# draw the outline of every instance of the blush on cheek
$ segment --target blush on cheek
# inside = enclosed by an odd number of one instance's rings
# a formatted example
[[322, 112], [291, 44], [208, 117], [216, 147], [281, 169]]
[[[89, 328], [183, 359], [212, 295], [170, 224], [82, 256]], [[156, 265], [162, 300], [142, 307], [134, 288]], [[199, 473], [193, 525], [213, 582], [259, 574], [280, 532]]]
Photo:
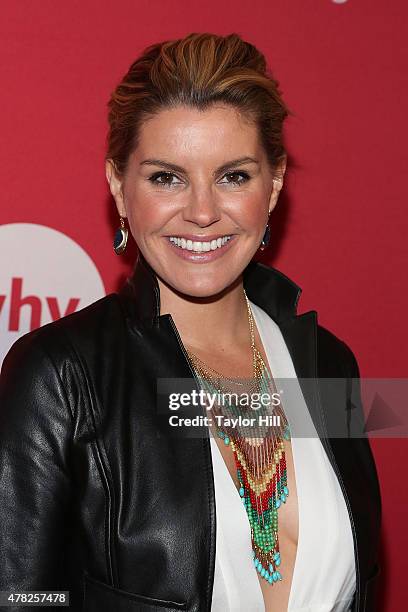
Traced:
[[146, 233], [155, 233], [163, 230], [168, 222], [177, 214], [177, 210], [173, 202], [168, 201], [168, 196], [166, 201], [155, 195], [143, 193], [134, 199], [131, 206], [133, 219], [136, 226]]
[[246, 194], [245, 197], [234, 207], [234, 211], [231, 206], [231, 216], [233, 216], [242, 229], [246, 230], [251, 233], [266, 225], [268, 218], [268, 204], [265, 193], [258, 193]]

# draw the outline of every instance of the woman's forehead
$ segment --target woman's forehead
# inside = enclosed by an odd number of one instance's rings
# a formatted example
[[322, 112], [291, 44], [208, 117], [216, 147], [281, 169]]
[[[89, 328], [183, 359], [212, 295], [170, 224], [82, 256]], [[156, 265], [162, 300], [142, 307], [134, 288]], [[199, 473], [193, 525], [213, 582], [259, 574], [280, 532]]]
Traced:
[[138, 146], [134, 156], [139, 159], [144, 158], [174, 155], [188, 159], [191, 156], [215, 157], [224, 156], [241, 157], [255, 155], [259, 152], [258, 132], [255, 125], [243, 120], [241, 116], [233, 108], [217, 107], [200, 111], [196, 109], [181, 107], [183, 108], [167, 109], [161, 111], [142, 125], [139, 132]]

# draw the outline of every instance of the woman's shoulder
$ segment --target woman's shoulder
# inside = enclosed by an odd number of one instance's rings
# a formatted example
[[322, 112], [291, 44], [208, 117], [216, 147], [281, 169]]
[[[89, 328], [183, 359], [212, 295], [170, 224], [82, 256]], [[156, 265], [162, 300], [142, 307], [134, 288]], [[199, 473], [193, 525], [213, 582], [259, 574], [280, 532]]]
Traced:
[[76, 351], [90, 350], [95, 351], [102, 342], [116, 333], [123, 322], [124, 317], [116, 293], [111, 293], [76, 311], [45, 324], [18, 337], [7, 351], [3, 361], [1, 373], [6, 369], [26, 367], [35, 371], [46, 358], [55, 363], [65, 363], [71, 354]]
[[19, 428], [23, 429], [25, 423], [30, 424], [46, 421], [50, 424], [64, 418], [68, 415], [74, 418], [82, 391], [85, 387], [83, 365], [97, 368], [102, 355], [112, 355], [112, 338], [117, 337], [123, 318], [116, 294], [110, 294], [77, 311], [22, 335], [11, 346], [3, 359], [0, 375], [0, 422], [17, 423]]
[[[296, 325], [296, 321], [306, 314], [313, 314], [316, 325], [316, 345], [318, 360], [325, 365], [325, 372], [332, 363], [332, 377], [342, 376], [351, 377], [359, 377], [359, 370], [356, 358], [353, 351], [347, 342], [331, 330], [319, 323], [316, 310], [308, 313], [304, 313], [300, 315], [295, 315], [292, 320]], [[272, 326], [276, 334], [283, 335], [279, 323], [271, 317], [258, 305], [250, 301], [251, 308], [259, 322], [265, 326]]]
[[[344, 376], [348, 378], [357, 378], [360, 376], [358, 363], [355, 354], [348, 343], [326, 327], [318, 323], [317, 326], [317, 346], [319, 359], [325, 362], [325, 368], [331, 362], [336, 364], [337, 368], [340, 367]], [[338, 368], [332, 377], [338, 375]]]

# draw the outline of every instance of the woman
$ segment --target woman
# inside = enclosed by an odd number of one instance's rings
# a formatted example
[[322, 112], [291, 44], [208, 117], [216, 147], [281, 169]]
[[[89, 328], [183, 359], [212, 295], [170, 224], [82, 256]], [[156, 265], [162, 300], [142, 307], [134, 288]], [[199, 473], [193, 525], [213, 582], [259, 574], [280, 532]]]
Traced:
[[[356, 358], [346, 344], [318, 324], [315, 311], [296, 315], [301, 288], [278, 271], [251, 260], [269, 242], [269, 219], [283, 185], [287, 157], [282, 140], [282, 126], [288, 111], [260, 52], [237, 35], [190, 34], [186, 38], [150, 46], [133, 64], [110, 98], [106, 175], [121, 221], [113, 246], [118, 254], [126, 249], [128, 226], [140, 252], [133, 272], [122, 289], [77, 312], [22, 336], [6, 355], [1, 376], [0, 449], [1, 488], [0, 511], [0, 591], [70, 591], [71, 610], [188, 610], [193, 611], [374, 610], [381, 508], [376, 469], [367, 439], [361, 434], [362, 418]], [[292, 381], [287, 389], [297, 400], [279, 403], [280, 426], [243, 433], [216, 416], [219, 405], [198, 404], [195, 415], [213, 416], [198, 430], [180, 417], [162, 407], [171, 396], [161, 386], [164, 380], [180, 391], [186, 381], [192, 392], [207, 389], [278, 390], [277, 379]], [[292, 435], [302, 420], [301, 436]]]

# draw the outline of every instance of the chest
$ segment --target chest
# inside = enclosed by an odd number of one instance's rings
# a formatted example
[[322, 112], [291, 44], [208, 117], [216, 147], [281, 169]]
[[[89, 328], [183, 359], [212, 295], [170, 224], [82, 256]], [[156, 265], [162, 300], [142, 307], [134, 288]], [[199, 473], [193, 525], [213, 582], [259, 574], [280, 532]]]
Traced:
[[[284, 571], [285, 580], [270, 584], [256, 572], [263, 596], [266, 612], [278, 609], [287, 609], [297, 551], [299, 524], [299, 512], [295, 472], [291, 442], [284, 440], [284, 445], [289, 493], [285, 503], [282, 503], [279, 509], [279, 521], [278, 525], [279, 545]], [[236, 459], [232, 447], [226, 444], [219, 437], [214, 434], [215, 439], [227, 471], [234, 484], [238, 504], [239, 490], [239, 481], [237, 475], [237, 468]]]
[[[289, 494], [284, 504], [282, 504], [279, 510], [279, 538], [287, 540], [296, 547], [298, 536], [298, 525], [299, 521], [298, 512], [298, 505], [296, 479], [292, 450], [290, 441], [284, 441]], [[220, 451], [231, 478], [237, 490], [237, 496], [239, 496], [239, 483], [237, 475], [237, 466], [233, 451], [230, 445], [226, 445], [213, 431], [217, 445]]]

